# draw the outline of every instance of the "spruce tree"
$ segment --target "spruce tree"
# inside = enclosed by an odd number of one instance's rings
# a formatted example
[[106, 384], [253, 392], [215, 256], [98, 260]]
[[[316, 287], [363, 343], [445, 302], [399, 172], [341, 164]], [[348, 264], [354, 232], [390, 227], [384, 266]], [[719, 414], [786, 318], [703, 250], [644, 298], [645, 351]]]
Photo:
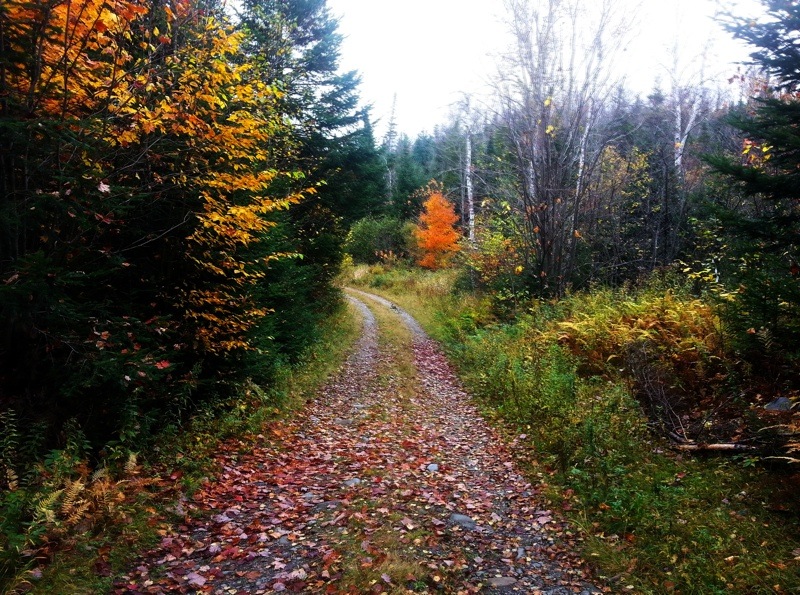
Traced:
[[733, 256], [737, 267], [732, 276], [738, 283], [738, 296], [731, 307], [729, 320], [744, 344], [755, 349], [773, 345], [796, 350], [800, 342], [800, 204], [800, 58], [800, 51], [796, 44], [800, 21], [800, 4], [783, 0], [762, 0], [768, 18], [758, 22], [729, 15], [725, 26], [732, 34], [758, 48], [750, 56], [769, 78], [762, 97], [755, 98], [753, 109], [740, 111], [730, 118], [730, 123], [744, 134], [743, 153], [731, 159], [717, 156], [706, 159], [712, 166], [735, 184], [751, 200], [743, 213], [722, 213], [721, 217], [732, 237]]
[[[243, 0], [239, 21], [248, 35], [247, 58], [259, 64], [257, 72], [264, 83], [280, 85], [282, 109], [292, 122], [292, 131], [284, 141], [291, 150], [283, 153], [300, 164], [309, 175], [294, 182], [298, 188], [314, 187], [315, 192], [285, 212], [273, 217], [276, 226], [271, 230], [268, 245], [279, 246], [283, 252], [302, 254], [302, 258], [272, 263], [258, 298], [266, 307], [283, 313], [268, 320], [261, 330], [259, 342], [262, 349], [292, 357], [313, 339], [316, 323], [337, 303], [338, 291], [332, 286], [343, 254], [343, 243], [349, 225], [355, 220], [379, 209], [384, 200], [383, 171], [367, 114], [358, 107], [358, 75], [354, 72], [339, 72], [339, 49], [341, 38], [325, 0]], [[291, 185], [275, 191], [291, 192]]]

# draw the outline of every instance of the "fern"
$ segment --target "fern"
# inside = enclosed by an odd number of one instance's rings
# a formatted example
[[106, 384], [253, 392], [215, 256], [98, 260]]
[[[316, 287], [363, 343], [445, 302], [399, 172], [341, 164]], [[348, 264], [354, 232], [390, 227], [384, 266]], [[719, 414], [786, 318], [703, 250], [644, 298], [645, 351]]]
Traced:
[[9, 466], [5, 466], [4, 470], [5, 472], [6, 484], [9, 491], [16, 491], [19, 487], [19, 479], [14, 469]]
[[124, 468], [126, 475], [132, 475], [136, 473], [138, 465], [137, 454], [133, 452], [130, 452]]
[[55, 525], [57, 518], [55, 506], [58, 500], [64, 492], [64, 489], [58, 489], [46, 494], [44, 494], [37, 499], [34, 504], [32, 526], [43, 525]]
[[82, 503], [81, 496], [86, 487], [84, 483], [81, 479], [71, 481], [68, 480], [64, 492], [64, 498], [61, 507], [61, 514], [68, 517], [76, 507], [80, 507]]
[[66, 514], [64, 514], [64, 522], [66, 526], [73, 527], [77, 525], [82, 521], [91, 518], [89, 513], [92, 506], [92, 502], [88, 500], [83, 500], [76, 503], [70, 511]]
[[101, 467], [92, 474], [91, 481], [93, 483], [100, 481], [102, 479], [106, 479], [109, 475], [107, 467]]
[[774, 336], [770, 329], [765, 327], [760, 328], [756, 334], [759, 340], [767, 352], [771, 351], [775, 343]]
[[18, 489], [18, 476], [15, 467], [19, 449], [20, 437], [18, 420], [16, 414], [12, 408], [5, 411], [0, 411], [0, 480], [4, 481], [4, 487], [12, 491]]

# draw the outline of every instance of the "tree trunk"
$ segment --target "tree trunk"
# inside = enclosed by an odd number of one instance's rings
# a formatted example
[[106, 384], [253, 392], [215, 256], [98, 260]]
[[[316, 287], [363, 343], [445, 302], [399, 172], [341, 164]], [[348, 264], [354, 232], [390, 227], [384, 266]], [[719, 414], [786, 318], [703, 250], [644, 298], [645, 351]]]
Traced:
[[471, 244], [475, 244], [475, 216], [473, 186], [472, 157], [472, 152], [471, 133], [469, 128], [466, 129], [466, 147], [465, 149], [466, 155], [464, 167], [464, 172], [466, 191], [466, 197], [468, 217], [468, 238]]

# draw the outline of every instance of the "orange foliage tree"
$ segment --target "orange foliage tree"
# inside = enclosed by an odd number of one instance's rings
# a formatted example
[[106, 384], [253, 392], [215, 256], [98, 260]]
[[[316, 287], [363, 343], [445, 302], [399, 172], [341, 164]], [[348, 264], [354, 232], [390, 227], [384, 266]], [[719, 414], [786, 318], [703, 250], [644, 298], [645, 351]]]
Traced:
[[445, 267], [449, 264], [451, 258], [460, 248], [458, 241], [461, 236], [455, 225], [458, 220], [458, 216], [455, 212], [453, 204], [445, 198], [438, 184], [431, 183], [427, 191], [428, 197], [423, 206], [423, 211], [420, 217], [420, 222], [414, 232], [417, 244], [422, 253], [418, 262], [420, 266], [434, 270]]
[[[250, 289], [263, 277], [274, 254], [253, 256], [252, 248], [272, 225], [265, 216], [298, 201], [304, 192], [274, 194], [271, 189], [277, 180], [302, 178], [300, 172], [281, 171], [274, 165], [292, 150], [285, 144], [287, 125], [278, 108], [279, 91], [263, 82], [255, 65], [240, 58], [243, 35], [191, 0], [162, 3], [145, 0], [7, 0], [0, 12], [0, 26], [8, 59], [2, 60], [3, 123], [40, 149], [42, 169], [56, 175], [32, 175], [35, 163], [14, 162], [3, 173], [7, 188], [25, 188], [51, 197], [51, 206], [69, 209], [67, 219], [58, 215], [39, 225], [57, 230], [63, 245], [66, 233], [78, 250], [68, 256], [77, 265], [77, 256], [98, 249], [108, 257], [108, 265], [146, 266], [136, 258], [148, 259], [159, 271], [182, 269], [180, 284], [160, 293], [172, 303], [163, 305], [172, 317], [177, 313], [186, 321], [179, 332], [205, 352], [219, 353], [247, 347], [246, 334], [266, 312], [251, 302]], [[40, 234], [43, 239], [21, 246], [7, 277], [17, 274], [26, 254], [39, 251], [63, 265], [67, 256], [51, 251], [54, 234]], [[22, 207], [27, 198], [17, 191]]]

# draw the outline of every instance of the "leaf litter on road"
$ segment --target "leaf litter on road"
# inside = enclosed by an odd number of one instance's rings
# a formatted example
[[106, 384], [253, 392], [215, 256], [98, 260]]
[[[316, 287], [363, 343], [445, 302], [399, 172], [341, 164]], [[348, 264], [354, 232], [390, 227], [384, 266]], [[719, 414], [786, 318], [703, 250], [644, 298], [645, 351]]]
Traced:
[[[177, 593], [252, 594], [277, 593], [500, 593], [587, 594], [607, 591], [591, 584], [587, 567], [575, 553], [574, 534], [559, 515], [547, 508], [536, 487], [522, 476], [502, 439], [485, 422], [460, 385], [443, 353], [408, 314], [382, 299], [365, 294], [381, 308], [390, 308], [410, 330], [410, 345], [389, 345], [379, 341], [377, 318], [361, 300], [351, 299], [365, 320], [361, 339], [340, 371], [295, 420], [271, 424], [259, 437], [228, 441], [217, 456], [221, 473], [185, 503], [186, 515], [138, 565], [114, 583], [114, 594]], [[412, 349], [415, 379], [405, 378], [397, 361], [399, 350]]]

